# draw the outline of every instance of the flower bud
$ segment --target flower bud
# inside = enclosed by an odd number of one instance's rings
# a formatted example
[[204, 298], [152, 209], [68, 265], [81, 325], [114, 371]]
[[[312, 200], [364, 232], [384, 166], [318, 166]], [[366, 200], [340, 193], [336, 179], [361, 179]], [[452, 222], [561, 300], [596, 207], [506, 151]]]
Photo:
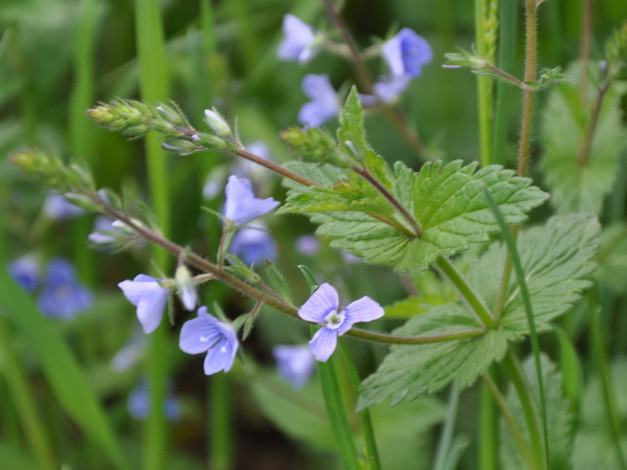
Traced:
[[231, 134], [231, 130], [228, 124], [220, 114], [215, 110], [205, 110], [205, 118], [207, 123], [219, 137], [229, 137]]
[[189, 311], [194, 310], [197, 302], [197, 298], [191, 274], [188, 268], [184, 265], [180, 265], [176, 270], [175, 277], [177, 288], [177, 292], [185, 308]]

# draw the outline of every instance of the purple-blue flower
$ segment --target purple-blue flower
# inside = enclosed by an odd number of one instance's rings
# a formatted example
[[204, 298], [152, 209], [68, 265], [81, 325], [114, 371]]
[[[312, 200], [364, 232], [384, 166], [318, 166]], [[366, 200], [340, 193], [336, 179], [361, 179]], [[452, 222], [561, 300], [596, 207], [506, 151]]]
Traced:
[[139, 274], [132, 280], [127, 280], [123, 281], [118, 284], [126, 298], [137, 307], [137, 316], [146, 334], [152, 333], [160, 324], [167, 301], [169, 291], [159, 284], [158, 280], [147, 275]]
[[393, 76], [401, 76], [405, 75], [413, 78], [419, 76], [422, 70], [422, 66], [431, 61], [433, 55], [432, 50], [427, 41], [412, 30], [408, 28], [403, 28], [392, 38], [383, 45], [383, 57], [387, 63]]
[[258, 223], [239, 230], [234, 236], [229, 247], [229, 252], [233, 253], [240, 257], [243, 261], [249, 265], [253, 263], [258, 264], [267, 259], [272, 261], [276, 260], [277, 254], [277, 245], [273, 238], [265, 229], [263, 224]]
[[[140, 379], [136, 387], [130, 393], [127, 400], [127, 408], [131, 416], [136, 419], [141, 420], [147, 418], [150, 412], [150, 397], [148, 387], [145, 379]], [[179, 420], [181, 414], [179, 401], [170, 395], [168, 395], [163, 403], [165, 416], [168, 421], [174, 422]]]
[[237, 224], [243, 224], [276, 208], [280, 203], [271, 197], [263, 199], [257, 198], [253, 194], [251, 182], [244, 178], [239, 178], [235, 175], [231, 175], [228, 180], [225, 191], [226, 195], [225, 209], [224, 214], [226, 218]]
[[300, 389], [308, 382], [312, 375], [315, 367], [314, 357], [307, 345], [297, 345], [293, 346], [285, 345], [274, 346], [272, 353], [277, 363], [277, 367], [279, 375], [292, 384], [294, 389]]
[[325, 74], [319, 75], [313, 74], [309, 74], [304, 77], [302, 84], [302, 88], [304, 92], [311, 100], [303, 105], [299, 111], [298, 120], [303, 124], [313, 127], [318, 127], [338, 114], [341, 108], [341, 103], [338, 95], [330, 82], [329, 76]]
[[206, 375], [211, 375], [220, 371], [228, 372], [232, 367], [239, 344], [234, 327], [227, 323], [221, 321], [207, 312], [207, 308], [203, 306], [198, 309], [198, 317], [185, 322], [181, 330], [179, 344], [180, 349], [189, 354], [207, 353], [204, 363], [204, 371]]
[[62, 220], [72, 218], [83, 213], [83, 209], [68, 202], [62, 194], [49, 194], [44, 201], [43, 211], [46, 216], [53, 220]]
[[11, 262], [8, 268], [9, 273], [18, 284], [27, 292], [33, 292], [37, 287], [39, 282], [40, 270], [39, 262], [36, 256], [29, 254], [21, 257]]
[[384, 310], [379, 304], [367, 296], [361, 298], [353, 302], [343, 309], [339, 309], [339, 300], [337, 291], [329, 283], [323, 283], [301, 307], [298, 312], [299, 317], [304, 320], [322, 325], [309, 343], [311, 350], [317, 361], [326, 362], [336, 348], [337, 338], [347, 332], [355, 323], [376, 320], [384, 315]]
[[309, 235], [304, 235], [298, 238], [295, 243], [296, 250], [300, 253], [309, 256], [316, 256], [320, 249], [320, 244], [318, 240], [314, 235], [308, 234]]
[[92, 305], [92, 297], [91, 292], [77, 281], [72, 264], [66, 260], [60, 258], [56, 258], [50, 262], [47, 268], [45, 279], [44, 286], [37, 300], [39, 309], [47, 316], [68, 320], [74, 318], [77, 314], [86, 310]]
[[282, 60], [287, 61], [297, 61], [301, 63], [305, 63], [314, 57], [319, 50], [315, 45], [315, 33], [314, 29], [293, 15], [287, 13], [283, 20], [283, 29], [285, 36], [279, 45], [277, 52], [277, 57]]

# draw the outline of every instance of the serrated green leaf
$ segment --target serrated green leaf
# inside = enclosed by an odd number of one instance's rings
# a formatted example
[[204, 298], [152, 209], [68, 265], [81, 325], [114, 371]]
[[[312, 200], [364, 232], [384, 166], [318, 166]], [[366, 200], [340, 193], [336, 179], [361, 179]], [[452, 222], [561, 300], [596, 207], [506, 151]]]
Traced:
[[[550, 460], [549, 465], [550, 470], [566, 470], [571, 468], [570, 458], [573, 438], [572, 427], [573, 416], [571, 405], [562, 392], [561, 375], [554, 364], [545, 355], [541, 356], [542, 363], [543, 379], [547, 413], [547, 419], [550, 424], [548, 428], [549, 456]], [[501, 420], [501, 437], [500, 456], [502, 468], [514, 470], [526, 470], [528, 466], [521, 453], [506, 424]], [[515, 390], [510, 386], [506, 399], [507, 405], [525, 438], [529, 442], [529, 434], [520, 400]], [[531, 357], [524, 364], [524, 371], [537, 399], [539, 400], [537, 377], [535, 370], [533, 358]]]
[[[499, 326], [478, 337], [415, 346], [399, 345], [394, 346], [377, 371], [362, 383], [359, 407], [363, 408], [390, 398], [392, 405], [415, 398], [419, 395], [438, 391], [453, 380], [458, 390], [468, 387], [494, 362], [501, 360], [507, 351], [508, 342], [521, 340], [529, 331], [522, 300], [516, 278], [511, 277]], [[537, 331], [547, 330], [551, 320], [567, 311], [581, 296], [581, 291], [591, 284], [585, 278], [596, 268], [593, 259], [597, 251], [599, 225], [594, 216], [583, 213], [552, 217], [545, 226], [531, 229], [518, 235], [517, 246], [529, 289]], [[422, 306], [429, 311], [415, 316], [394, 333], [403, 336], [432, 336], [480, 330], [484, 327], [464, 303], [450, 303], [439, 306]], [[494, 243], [483, 256], [470, 261], [466, 277], [485, 304], [492, 307], [497, 299], [500, 286], [500, 269], [494, 268], [504, 265], [506, 250], [502, 244]]]
[[286, 279], [284, 274], [282, 272], [275, 264], [269, 262], [266, 263], [264, 272], [266, 281], [271, 288], [282, 297], [290, 302], [294, 302], [294, 296], [289, 284]]
[[623, 223], [610, 226], [604, 229], [601, 238], [601, 246], [598, 258], [599, 268], [595, 274], [596, 279], [604, 283], [616, 292], [621, 293], [627, 291], [627, 224]]
[[369, 148], [366, 139], [363, 116], [363, 112], [356, 88], [354, 85], [350, 91], [345, 103], [344, 107], [339, 114], [339, 125], [336, 135], [339, 146], [342, 151], [353, 159], [358, 161], [362, 160]]
[[321, 128], [300, 128], [292, 127], [281, 132], [281, 139], [288, 144], [292, 153], [300, 157], [317, 161], [332, 163], [339, 166], [344, 166], [347, 164], [341, 156], [337, 149], [337, 145], [335, 139], [325, 130]]
[[[389, 190], [400, 203], [416, 220], [422, 229], [421, 237], [413, 238], [399, 228], [367, 214], [381, 215], [398, 224], [403, 224], [403, 217], [394, 213], [391, 204], [376, 191], [347, 177], [344, 171], [329, 165], [319, 166], [300, 162], [290, 165], [291, 169], [323, 185], [324, 189], [315, 188], [289, 183], [288, 200], [282, 212], [311, 213], [311, 220], [321, 225], [316, 233], [332, 238], [331, 245], [363, 258], [370, 263], [394, 265], [397, 270], [424, 269], [441, 255], [451, 255], [468, 249], [470, 243], [487, 241], [490, 234], [498, 231], [499, 227], [483, 195], [483, 186], [488, 188], [508, 223], [520, 223], [526, 219], [525, 213], [542, 203], [547, 195], [532, 185], [529, 179], [515, 176], [513, 171], [494, 165], [477, 170], [477, 163], [464, 166], [460, 160], [445, 165], [440, 162], [425, 164], [418, 174], [398, 161], [395, 166]], [[348, 188], [343, 187], [338, 191], [332, 190], [339, 180], [345, 181]], [[328, 195], [329, 205], [324, 203]]]
[[[578, 83], [564, 82], [554, 88], [549, 94], [546, 106], [542, 114], [544, 154], [540, 163], [546, 183], [551, 190], [551, 203], [560, 212], [591, 212], [600, 213], [604, 197], [611, 191], [617, 174], [618, 159], [627, 142], [625, 130], [621, 123], [621, 97], [627, 89], [624, 83], [614, 82], [604, 97], [586, 164], [579, 164], [578, 158], [590, 126], [592, 104], [586, 109], [582, 109]], [[596, 90], [591, 86], [589, 102], [594, 103], [597, 98]], [[579, 65], [570, 68], [569, 75], [575, 78], [579, 73]]]

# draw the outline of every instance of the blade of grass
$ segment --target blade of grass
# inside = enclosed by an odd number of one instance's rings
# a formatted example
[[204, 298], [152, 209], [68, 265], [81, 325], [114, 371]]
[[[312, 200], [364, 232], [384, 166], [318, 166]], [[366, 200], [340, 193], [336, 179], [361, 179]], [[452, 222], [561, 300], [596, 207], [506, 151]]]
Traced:
[[[531, 300], [526, 282], [523, 268], [514, 240], [501, 212], [489, 191], [484, 186], [484, 195], [501, 229], [501, 233], [507, 247], [520, 289], [527, 318], [530, 334], [530, 338], [533, 354], [540, 398], [540, 411], [543, 433], [544, 455], [543, 459], [546, 467], [548, 468], [549, 457], [548, 436], [548, 427], [546, 417], [546, 409], [539, 343], [534, 320]], [[529, 398], [534, 399], [531, 395]]]
[[[168, 461], [167, 424], [163, 406], [166, 396], [167, 379], [169, 366], [166, 354], [167, 344], [167, 321], [163, 323], [150, 337], [148, 342], [146, 366], [150, 397], [150, 413], [145, 425], [144, 469], [149, 470], [164, 470], [169, 468]], [[136, 39], [140, 70], [140, 89], [142, 99], [151, 102], [167, 99], [169, 87], [164, 50], [164, 41], [158, 0], [136, 0], [135, 5]], [[161, 230], [167, 238], [170, 232], [170, 191], [167, 170], [167, 154], [160, 149], [160, 143], [150, 133], [145, 140], [149, 185], [152, 207], [161, 225]], [[165, 250], [153, 244], [153, 259], [163, 272], [167, 272], [170, 257]]]
[[479, 468], [483, 470], [497, 470], [497, 454], [498, 450], [497, 443], [497, 431], [496, 408], [495, 402], [487, 385], [484, 382], [481, 387], [481, 393], [479, 429]]
[[451, 446], [459, 402], [459, 394], [452, 386], [451, 388], [448, 405], [447, 416], [439, 439], [435, 462], [433, 466], [434, 470], [445, 470], [447, 466], [448, 457], [451, 451]]
[[233, 462], [232, 412], [231, 395], [231, 385], [227, 374], [219, 373], [210, 378], [210, 423], [211, 427], [210, 438], [209, 468], [213, 470], [227, 470], [232, 468]]

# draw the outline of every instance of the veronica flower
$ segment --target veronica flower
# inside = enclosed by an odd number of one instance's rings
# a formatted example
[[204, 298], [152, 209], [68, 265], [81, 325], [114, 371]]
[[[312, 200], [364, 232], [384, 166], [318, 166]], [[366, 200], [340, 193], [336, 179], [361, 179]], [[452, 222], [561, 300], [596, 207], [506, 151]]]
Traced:
[[39, 262], [36, 256], [29, 254], [21, 257], [11, 262], [8, 268], [9, 273], [13, 278], [25, 291], [32, 292], [36, 289], [39, 282], [40, 270]]
[[318, 50], [315, 39], [315, 30], [311, 27], [293, 15], [287, 13], [283, 20], [283, 29], [285, 37], [279, 45], [277, 52], [277, 57], [282, 60], [287, 61], [296, 61], [304, 63], [310, 60], [317, 54]]
[[253, 223], [254, 225], [241, 229], [234, 235], [229, 248], [229, 252], [233, 253], [240, 257], [243, 261], [249, 265], [253, 263], [258, 264], [267, 259], [274, 261], [277, 256], [277, 247], [276, 243], [270, 234], [265, 229], [265, 225], [261, 223]]
[[147, 275], [139, 274], [132, 280], [126, 280], [118, 284], [125, 296], [131, 303], [137, 307], [137, 316], [146, 334], [152, 333], [160, 324], [167, 301], [169, 292], [159, 284], [158, 280]]
[[384, 310], [379, 304], [367, 296], [357, 300], [340, 310], [337, 290], [327, 283], [323, 283], [301, 307], [298, 312], [299, 317], [304, 320], [322, 325], [309, 343], [311, 351], [317, 361], [326, 362], [336, 348], [337, 338], [347, 332], [355, 323], [376, 320], [384, 315]]
[[189, 354], [207, 353], [204, 363], [204, 371], [206, 375], [211, 375], [221, 370], [228, 372], [232, 367], [239, 344], [236, 334], [236, 330], [229, 324], [221, 321], [207, 313], [207, 308], [203, 306], [198, 309], [198, 317], [185, 322], [181, 330], [179, 343], [180, 349]]
[[383, 57], [387, 63], [393, 76], [403, 76], [416, 77], [420, 75], [422, 70], [422, 66], [431, 61], [433, 55], [432, 50], [427, 41], [412, 30], [407, 28], [403, 28], [391, 39], [384, 44], [382, 49]]
[[53, 220], [60, 220], [69, 219], [81, 214], [85, 211], [81, 208], [76, 206], [68, 202], [62, 194], [49, 194], [44, 201], [43, 210], [44, 214], [49, 218]]
[[297, 345], [293, 346], [283, 345], [273, 347], [272, 353], [277, 363], [277, 367], [279, 375], [292, 384], [294, 389], [300, 389], [308, 382], [312, 375], [315, 367], [314, 357], [307, 345]]
[[79, 313], [88, 309], [92, 303], [92, 296], [90, 291], [78, 282], [75, 276], [74, 268], [70, 262], [61, 258], [57, 258], [50, 262], [47, 269], [44, 286], [38, 298], [38, 305], [41, 311], [47, 316], [65, 319], [72, 319]]
[[256, 198], [253, 193], [250, 181], [244, 178], [239, 178], [235, 175], [231, 175], [228, 180], [225, 191], [226, 195], [225, 209], [224, 214], [226, 218], [237, 224], [243, 224], [276, 208], [280, 203], [271, 197], [264, 199]]
[[304, 77], [302, 84], [302, 88], [304, 92], [311, 100], [303, 105], [299, 111], [298, 120], [303, 124], [313, 127], [318, 127], [338, 114], [341, 108], [341, 103], [337, 93], [331, 84], [328, 75], [324, 74], [320, 75], [313, 74], [309, 74]]

